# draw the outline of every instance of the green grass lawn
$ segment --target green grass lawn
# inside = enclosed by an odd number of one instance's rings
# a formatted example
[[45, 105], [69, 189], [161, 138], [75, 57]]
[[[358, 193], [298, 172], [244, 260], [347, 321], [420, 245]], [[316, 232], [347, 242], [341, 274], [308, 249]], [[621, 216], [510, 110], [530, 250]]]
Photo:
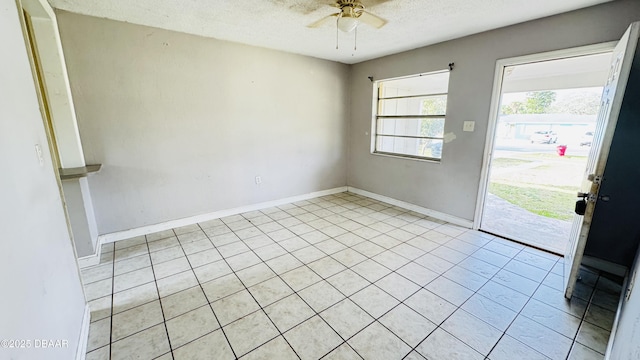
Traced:
[[533, 161], [519, 159], [509, 158], [496, 158], [492, 160], [492, 167], [497, 168], [504, 168], [509, 167], [516, 166], [528, 163], [530, 163]]
[[489, 192], [517, 206], [539, 215], [562, 220], [572, 220], [576, 198], [575, 194], [573, 194], [545, 189], [540, 189], [523, 186], [516, 186], [497, 183], [493, 182], [489, 184]]
[[563, 161], [570, 160], [574, 160], [582, 162], [586, 162], [587, 156], [566, 155], [562, 157], [554, 153], [525, 153], [518, 156], [520, 157], [535, 160], [558, 160]]

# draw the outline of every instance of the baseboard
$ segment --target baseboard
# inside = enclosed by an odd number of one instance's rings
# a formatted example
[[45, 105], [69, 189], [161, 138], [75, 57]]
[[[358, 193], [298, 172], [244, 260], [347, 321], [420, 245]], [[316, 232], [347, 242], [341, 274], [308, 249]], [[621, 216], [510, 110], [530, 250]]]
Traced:
[[229, 209], [209, 213], [160, 223], [127, 230], [100, 235], [98, 238], [99, 245], [149, 234], [170, 229], [234, 215], [263, 209], [324, 196], [344, 192], [349, 188], [345, 186], [291, 197]]
[[590, 267], [612, 274], [622, 277], [624, 277], [628, 270], [627, 267], [617, 264], [601, 259], [589, 256], [583, 256], [582, 265]]
[[87, 349], [89, 332], [90, 324], [90, 308], [88, 302], [85, 307], [79, 340], [77, 349], [76, 360], [85, 360]]
[[100, 237], [99, 236], [96, 242], [96, 249], [94, 254], [78, 258], [78, 265], [81, 269], [92, 266], [98, 265], [100, 262], [102, 246]]
[[348, 191], [357, 194], [407, 209], [425, 215], [460, 226], [467, 228], [473, 228], [473, 221], [461, 218], [430, 209], [406, 202], [360, 189], [352, 187], [348, 187]]

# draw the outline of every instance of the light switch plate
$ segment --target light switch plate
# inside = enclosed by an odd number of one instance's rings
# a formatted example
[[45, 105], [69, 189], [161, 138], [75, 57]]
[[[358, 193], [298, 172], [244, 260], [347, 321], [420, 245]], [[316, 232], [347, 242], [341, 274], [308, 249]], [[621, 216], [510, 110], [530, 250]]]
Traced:
[[473, 132], [474, 130], [475, 125], [475, 121], [464, 121], [463, 127], [463, 131], [468, 132]]

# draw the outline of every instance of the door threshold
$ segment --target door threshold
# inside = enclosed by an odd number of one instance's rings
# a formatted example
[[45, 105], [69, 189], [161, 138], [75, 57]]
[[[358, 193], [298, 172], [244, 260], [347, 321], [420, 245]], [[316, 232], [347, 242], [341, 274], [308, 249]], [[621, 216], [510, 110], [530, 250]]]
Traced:
[[564, 257], [564, 254], [548, 249], [521, 241], [509, 238], [503, 235], [497, 234], [486, 230], [480, 229], [478, 229], [478, 231], [495, 236], [499, 237], [506, 240], [522, 245], [542, 251], [550, 254], [562, 257]]

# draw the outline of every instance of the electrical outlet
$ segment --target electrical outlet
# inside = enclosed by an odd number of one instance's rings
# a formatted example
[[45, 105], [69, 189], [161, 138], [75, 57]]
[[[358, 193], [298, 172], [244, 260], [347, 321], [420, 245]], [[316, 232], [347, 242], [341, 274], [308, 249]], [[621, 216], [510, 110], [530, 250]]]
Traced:
[[468, 132], [473, 132], [474, 130], [475, 125], [475, 121], [464, 121], [463, 127], [463, 131]]
[[258, 185], [260, 185], [262, 182], [261, 176], [256, 176], [255, 179], [255, 183]]

